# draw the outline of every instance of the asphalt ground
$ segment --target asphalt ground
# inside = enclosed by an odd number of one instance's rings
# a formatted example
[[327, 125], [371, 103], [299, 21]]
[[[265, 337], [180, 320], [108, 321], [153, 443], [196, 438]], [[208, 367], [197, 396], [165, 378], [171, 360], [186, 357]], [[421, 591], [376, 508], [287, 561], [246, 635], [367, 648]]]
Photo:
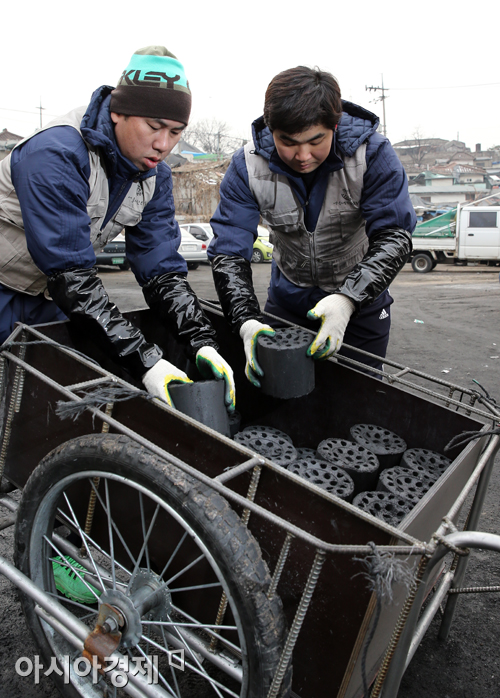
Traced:
[[[481, 266], [465, 267], [438, 266], [429, 274], [415, 274], [407, 264], [390, 288], [395, 302], [392, 307], [392, 329], [387, 358], [466, 387], [474, 387], [473, 380], [479, 381], [500, 403], [500, 296], [499, 269]], [[468, 594], [461, 598], [447, 642], [438, 641], [439, 616], [435, 617], [403, 679], [398, 698], [500, 698], [499, 648], [500, 597], [498, 593]], [[17, 592], [8, 581], [0, 577], [0, 698], [55, 698], [59, 696], [49, 677], [42, 676], [40, 684], [34, 686], [33, 677], [19, 677], [14, 670], [15, 661], [22, 656], [33, 657], [37, 652], [24, 621], [17, 598]], [[131, 272], [102, 268], [100, 273], [111, 298], [122, 311], [145, 307], [143, 296]], [[467, 587], [500, 584], [500, 556], [483, 551], [474, 551], [466, 580]], [[479, 529], [500, 534], [500, 458], [497, 458]], [[189, 281], [199, 297], [209, 299], [216, 298], [209, 267], [203, 265], [189, 273]], [[265, 301], [270, 271], [270, 264], [253, 265], [254, 284], [261, 304]], [[11, 560], [13, 530], [0, 531], [0, 554]], [[305, 696], [302, 698], [328, 698], [321, 696]]]

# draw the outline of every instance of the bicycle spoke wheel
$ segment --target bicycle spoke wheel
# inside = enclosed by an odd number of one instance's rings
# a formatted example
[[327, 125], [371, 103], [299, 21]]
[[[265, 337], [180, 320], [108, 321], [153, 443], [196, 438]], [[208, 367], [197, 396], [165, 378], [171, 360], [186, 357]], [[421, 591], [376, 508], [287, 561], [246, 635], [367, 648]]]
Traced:
[[[16, 564], [36, 585], [52, 595], [91, 630], [95, 627], [100, 609], [113, 608], [121, 618], [119, 652], [170, 695], [179, 698], [265, 698], [283, 647], [284, 623], [279, 598], [267, 599], [270, 577], [257, 543], [223, 497], [121, 435], [87, 435], [64, 444], [47, 456], [34, 471], [22, 494], [16, 531]], [[22, 606], [46, 667], [55, 656], [60, 667], [69, 666], [70, 685], [63, 684], [64, 676], [51, 675], [65, 697], [103, 698], [127, 695], [126, 687], [119, 687], [109, 673], [102, 676], [79, 676], [74, 667], [80, 652], [35, 613], [35, 604], [29, 596], [23, 595]], [[290, 669], [284, 683], [290, 683]]]

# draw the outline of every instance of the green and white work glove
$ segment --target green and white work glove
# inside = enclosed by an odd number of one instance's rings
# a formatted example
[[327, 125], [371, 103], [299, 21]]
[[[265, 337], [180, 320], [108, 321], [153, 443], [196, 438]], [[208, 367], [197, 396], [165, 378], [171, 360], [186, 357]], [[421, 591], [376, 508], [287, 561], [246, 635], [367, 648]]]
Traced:
[[228, 413], [231, 414], [235, 411], [235, 388], [233, 372], [229, 365], [212, 346], [205, 346], [198, 350], [196, 357], [196, 365], [201, 375], [206, 379], [225, 380], [225, 403]]
[[259, 365], [257, 359], [257, 340], [260, 335], [274, 336], [275, 332], [273, 328], [254, 319], [245, 321], [241, 326], [239, 332], [244, 344], [244, 348], [246, 359], [245, 374], [248, 380], [256, 387], [262, 387], [258, 378], [264, 375], [263, 371]]
[[157, 363], [142, 376], [142, 381], [148, 393], [165, 401], [172, 407], [174, 407], [173, 403], [168, 391], [168, 388], [171, 383], [190, 383], [192, 382], [184, 372], [166, 360], [160, 359]]
[[315, 359], [325, 359], [331, 356], [341, 348], [345, 331], [349, 321], [355, 310], [355, 305], [351, 299], [344, 295], [340, 294], [333, 294], [324, 298], [320, 301], [308, 312], [307, 317], [312, 320], [317, 319], [322, 319], [321, 327], [314, 340], [307, 350], [307, 354]]

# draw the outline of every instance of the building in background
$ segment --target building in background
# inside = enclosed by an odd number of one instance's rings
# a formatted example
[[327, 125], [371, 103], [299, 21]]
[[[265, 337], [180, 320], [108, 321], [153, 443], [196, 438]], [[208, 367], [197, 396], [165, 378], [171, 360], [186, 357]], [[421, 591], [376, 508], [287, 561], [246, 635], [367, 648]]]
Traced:
[[454, 207], [458, 204], [478, 200], [500, 186], [500, 146], [483, 151], [480, 144], [476, 144], [474, 152], [461, 141], [416, 137], [393, 145], [406, 171], [409, 181], [409, 193], [417, 203], [416, 210], [419, 217]]
[[17, 143], [23, 139], [23, 136], [12, 133], [5, 128], [0, 132], [0, 160], [6, 157], [11, 151]]

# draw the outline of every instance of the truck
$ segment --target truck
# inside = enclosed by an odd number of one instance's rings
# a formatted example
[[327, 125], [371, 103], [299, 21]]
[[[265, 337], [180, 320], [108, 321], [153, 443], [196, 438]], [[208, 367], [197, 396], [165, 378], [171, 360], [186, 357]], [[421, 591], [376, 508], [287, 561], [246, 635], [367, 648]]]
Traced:
[[496, 192], [475, 202], [468, 202], [430, 220], [418, 224], [413, 234], [413, 250], [411, 256], [411, 264], [414, 271], [420, 273], [427, 273], [433, 270], [438, 263], [459, 264], [464, 265], [470, 262], [495, 266], [500, 264], [500, 193]]

